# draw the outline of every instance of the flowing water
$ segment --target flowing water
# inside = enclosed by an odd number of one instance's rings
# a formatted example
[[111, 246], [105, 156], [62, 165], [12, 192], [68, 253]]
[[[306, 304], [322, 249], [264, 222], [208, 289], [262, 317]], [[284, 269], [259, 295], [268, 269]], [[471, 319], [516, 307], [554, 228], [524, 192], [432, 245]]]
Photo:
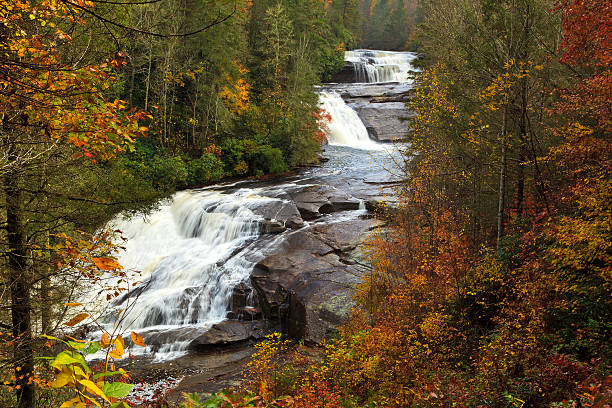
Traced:
[[[248, 283], [254, 264], [261, 260], [281, 235], [264, 234], [262, 208], [281, 208], [286, 199], [282, 192], [314, 184], [332, 185], [362, 200], [377, 199], [382, 194], [376, 186], [389, 184], [394, 177], [385, 170], [393, 166], [395, 150], [372, 141], [358, 115], [341, 97], [342, 85], [329, 85], [319, 91], [321, 106], [331, 115], [329, 144], [324, 151], [328, 161], [318, 167], [302, 171], [299, 175], [277, 182], [241, 182], [214, 186], [204, 189], [179, 192], [161, 204], [152, 213], [128, 218], [119, 215], [108, 227], [122, 231], [127, 240], [124, 251], [119, 254], [119, 261], [126, 270], [141, 271], [141, 284], [131, 291], [131, 295], [115, 298], [102, 321], [107, 330], [111, 328], [119, 310], [123, 315], [122, 331], [133, 330], [145, 335], [162, 333], [168, 339], [141, 352], [155, 355], [158, 360], [175, 358], [185, 353], [192, 338], [189, 333], [202, 333], [214, 324], [225, 320], [234, 287], [241, 282]], [[359, 81], [370, 82], [405, 81], [414, 54], [373, 51], [355, 51], [346, 53], [346, 59], [360, 67]], [[358, 218], [365, 210], [361, 209], [324, 217], [315, 222], [331, 222], [335, 219]]]
[[412, 61], [418, 57], [415, 53], [407, 52], [396, 52], [372, 50], [356, 50], [352, 51], [347, 51], [345, 55], [345, 60], [353, 64], [357, 77], [355, 82], [363, 83], [405, 82], [409, 81], [409, 73], [414, 71]]
[[331, 116], [331, 120], [328, 125], [328, 141], [330, 145], [335, 145], [348, 146], [356, 148], [369, 150], [381, 148], [380, 146], [370, 139], [368, 132], [366, 128], [355, 110], [348, 106], [337, 92], [331, 91], [324, 91], [319, 93], [320, 102], [320, 106]]

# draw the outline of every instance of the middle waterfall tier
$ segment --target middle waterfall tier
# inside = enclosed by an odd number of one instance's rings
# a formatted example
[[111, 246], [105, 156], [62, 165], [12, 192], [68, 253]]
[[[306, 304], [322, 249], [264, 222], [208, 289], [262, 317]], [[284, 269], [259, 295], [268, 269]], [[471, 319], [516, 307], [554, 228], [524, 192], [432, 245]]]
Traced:
[[371, 140], [369, 136], [368, 131], [355, 110], [348, 106], [338, 93], [331, 91], [324, 91], [319, 94], [321, 108], [331, 116], [331, 120], [327, 125], [329, 129], [328, 138], [329, 145], [342, 145], [362, 149], [370, 150], [380, 148], [378, 144]]

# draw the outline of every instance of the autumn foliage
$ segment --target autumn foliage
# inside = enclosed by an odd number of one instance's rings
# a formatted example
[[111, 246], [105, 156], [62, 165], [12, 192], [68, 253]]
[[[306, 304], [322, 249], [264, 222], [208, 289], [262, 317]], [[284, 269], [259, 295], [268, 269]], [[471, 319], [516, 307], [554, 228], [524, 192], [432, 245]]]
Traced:
[[0, 84], [3, 96], [0, 108], [5, 115], [3, 125], [13, 127], [25, 127], [50, 140], [63, 140], [81, 148], [84, 155], [92, 159], [107, 159], [126, 149], [148, 129], [138, 125], [137, 121], [146, 117], [143, 112], [127, 109], [126, 102], [119, 100], [107, 100], [105, 92], [117, 78], [114, 72], [126, 62], [127, 55], [118, 54], [97, 65], [77, 65], [66, 59], [66, 49], [71, 45], [70, 24], [85, 24], [84, 16], [74, 10], [94, 8], [95, 2], [83, 2], [77, 6], [61, 1], [49, 0], [41, 2], [17, 1], [1, 1], [0, 6], [0, 21], [3, 25], [2, 57], [0, 57]]
[[[612, 403], [612, 342], [612, 224], [610, 168], [610, 4], [605, 1], [521, 1], [508, 2], [432, 2], [424, 28], [427, 57], [410, 105], [420, 114], [411, 122], [412, 138], [405, 155], [407, 182], [399, 192], [399, 207], [379, 207], [378, 216], [389, 224], [369, 240], [367, 258], [372, 267], [357, 290], [358, 307], [333, 343], [327, 344], [323, 360], [300, 372], [295, 387], [283, 388], [295, 406], [317, 395], [327, 395], [325, 402], [346, 407], [607, 407]], [[314, 399], [308, 406], [326, 406]]]

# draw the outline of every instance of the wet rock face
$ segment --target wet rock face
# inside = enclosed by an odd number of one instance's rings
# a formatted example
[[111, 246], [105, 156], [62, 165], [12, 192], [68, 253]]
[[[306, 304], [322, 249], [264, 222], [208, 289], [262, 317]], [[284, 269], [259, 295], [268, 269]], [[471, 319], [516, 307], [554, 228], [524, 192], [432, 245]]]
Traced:
[[262, 338], [269, 333], [270, 325], [264, 321], [254, 321], [250, 322], [246, 321], [231, 320], [227, 320], [214, 325], [207, 331], [191, 341], [189, 348], [193, 350], [204, 351], [214, 348], [227, 345], [244, 342], [250, 340], [257, 340]]
[[414, 116], [413, 112], [409, 110], [406, 104], [412, 97], [414, 91], [411, 83], [399, 83], [371, 84], [344, 84], [336, 85], [332, 88], [337, 90], [348, 106], [355, 110], [366, 128], [371, 138], [379, 142], [389, 142], [406, 139], [410, 130], [409, 125], [406, 121]]
[[[260, 225], [263, 236], [256, 244], [263, 253], [263, 258], [252, 259], [255, 265], [248, 282], [240, 283], [233, 289], [227, 313], [228, 320], [216, 324], [207, 330], [189, 329], [175, 333], [177, 340], [190, 338], [189, 349], [202, 351], [257, 340], [269, 333], [272, 326], [295, 338], [303, 339], [312, 343], [320, 343], [329, 338], [346, 318], [354, 305], [352, 294], [365, 269], [360, 259], [360, 248], [366, 234], [381, 225], [379, 221], [366, 217], [361, 213], [350, 213], [362, 207], [363, 202], [344, 191], [327, 184], [287, 184], [276, 190], [268, 191], [267, 195], [279, 200], [264, 201], [262, 205], [251, 208], [254, 213], [264, 218]], [[161, 334], [153, 341], [163, 344], [164, 338]], [[325, 215], [325, 220], [318, 220]]]
[[345, 320], [354, 304], [352, 297], [353, 289], [359, 282], [364, 269], [358, 257], [357, 250], [367, 232], [379, 226], [380, 222], [369, 219], [354, 219], [334, 223], [317, 225], [287, 234], [274, 250], [264, 259], [257, 264], [251, 276], [251, 281], [257, 293], [264, 316], [270, 319], [281, 320], [283, 328], [293, 337], [300, 338], [313, 343], [321, 343], [335, 332], [337, 326]]
[[344, 66], [342, 70], [330, 78], [330, 82], [335, 83], [354, 83], [357, 77], [356, 69], [352, 62], [347, 61]]
[[414, 116], [402, 102], [387, 102], [389, 103], [364, 104], [358, 103], [353, 106], [367, 129], [370, 137], [380, 142], [389, 142], [399, 140], [403, 140], [408, 136], [409, 130], [409, 126], [405, 121]]

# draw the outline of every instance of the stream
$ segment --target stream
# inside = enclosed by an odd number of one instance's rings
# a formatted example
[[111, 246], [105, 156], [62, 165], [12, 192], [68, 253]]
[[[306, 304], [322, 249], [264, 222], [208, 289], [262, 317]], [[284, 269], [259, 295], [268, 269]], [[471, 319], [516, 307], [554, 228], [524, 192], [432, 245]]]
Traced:
[[108, 312], [102, 318], [103, 325], [110, 330], [119, 311], [123, 311], [122, 331], [128, 335], [131, 329], [143, 335], [147, 348], [132, 348], [134, 378], [139, 383], [132, 397], [136, 403], [156, 397], [156, 389], [174, 389], [174, 396], [184, 392], [213, 392], [235, 383], [253, 351], [252, 342], [275, 330], [314, 344], [328, 338], [345, 318], [353, 304], [351, 293], [363, 273], [362, 242], [366, 236], [382, 226], [381, 222], [367, 216], [369, 210], [379, 202], [393, 200], [393, 187], [402, 179], [396, 169], [401, 157], [397, 145], [391, 142], [405, 138], [407, 125], [402, 121], [412, 115], [404, 105], [413, 86], [409, 78], [415, 53], [357, 50], [346, 53], [344, 70], [333, 79], [338, 83], [325, 84], [317, 89], [321, 105], [331, 116], [328, 141], [321, 165], [303, 169], [293, 176], [271, 181], [240, 181], [180, 192], [163, 202], [150, 214], [130, 217], [118, 216], [108, 227], [122, 231], [127, 240], [118, 259], [125, 269], [140, 271], [139, 284], [126, 296], [119, 297], [104, 307]]

